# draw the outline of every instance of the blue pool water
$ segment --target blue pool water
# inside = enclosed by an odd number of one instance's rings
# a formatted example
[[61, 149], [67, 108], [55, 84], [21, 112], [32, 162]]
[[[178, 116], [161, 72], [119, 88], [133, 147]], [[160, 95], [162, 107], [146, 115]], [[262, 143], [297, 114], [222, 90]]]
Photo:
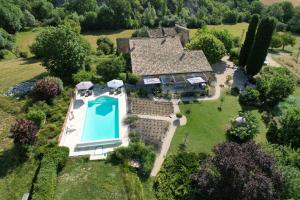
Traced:
[[118, 103], [118, 99], [106, 96], [101, 96], [94, 100], [88, 102], [88, 107], [86, 113], [85, 121], [84, 126], [83, 133], [81, 137], [81, 142], [88, 142], [98, 140], [116, 139], [119, 138], [119, 118]]

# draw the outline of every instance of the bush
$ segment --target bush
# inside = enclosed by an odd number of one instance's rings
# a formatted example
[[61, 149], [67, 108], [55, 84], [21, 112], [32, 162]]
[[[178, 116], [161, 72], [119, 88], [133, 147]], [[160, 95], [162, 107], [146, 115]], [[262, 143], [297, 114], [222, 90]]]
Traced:
[[59, 88], [57, 83], [54, 80], [46, 79], [47, 78], [40, 80], [36, 82], [34, 86], [34, 90], [35, 96], [39, 99], [49, 101], [53, 99], [53, 98], [59, 94]]
[[114, 164], [125, 164], [131, 161], [139, 162], [140, 166], [138, 172], [139, 176], [143, 178], [147, 178], [149, 176], [153, 166], [155, 159], [155, 154], [152, 147], [147, 146], [141, 142], [137, 142], [133, 143], [130, 143], [128, 147], [120, 147], [110, 154], [108, 160], [109, 160]]
[[138, 29], [132, 33], [132, 37], [148, 37], [148, 27], [145, 26], [143, 27], [139, 29]]
[[289, 70], [287, 68], [281, 67], [276, 68], [272, 67], [264, 67], [259, 75], [256, 80], [257, 84], [257, 89], [259, 92], [261, 101], [266, 105], [270, 107], [277, 105], [278, 103], [286, 98], [290, 95], [292, 94], [295, 89], [295, 82], [293, 76]]
[[105, 37], [101, 37], [97, 39], [97, 53], [101, 55], [108, 55], [113, 53], [114, 51], [114, 45], [112, 41], [108, 38]]
[[238, 48], [232, 48], [229, 53], [230, 57], [230, 60], [234, 61], [232, 60], [238, 60], [239, 56], [240, 49]]
[[48, 124], [40, 130], [38, 138], [39, 142], [42, 138], [43, 139], [46, 141], [49, 139], [51, 139], [55, 137], [60, 134], [61, 130], [62, 129], [55, 124], [51, 123], [50, 123]]
[[24, 58], [28, 58], [29, 55], [27, 51], [21, 51], [19, 54], [20, 57]]
[[138, 75], [130, 73], [128, 73], [127, 78], [127, 82], [130, 84], [134, 84], [139, 83], [137, 82], [141, 79], [140, 78]]
[[155, 178], [153, 187], [155, 195], [158, 200], [164, 200], [168, 197], [167, 199], [180, 199], [182, 200], [195, 199], [194, 189], [192, 181], [190, 177], [196, 172], [199, 167], [200, 163], [207, 158], [207, 155], [203, 154], [198, 155], [195, 153], [182, 152], [177, 154], [168, 156], [164, 162], [162, 167], [159, 173]]
[[113, 58], [102, 60], [99, 62], [96, 68], [97, 72], [97, 74], [103, 77], [104, 81], [109, 81], [113, 79], [118, 78], [119, 74], [124, 71], [126, 63], [124, 58], [121, 56], [114, 56]]
[[44, 112], [40, 110], [32, 110], [28, 112], [26, 116], [28, 120], [30, 120], [34, 122], [38, 127], [41, 127], [44, 122], [45, 122], [46, 116]]
[[259, 91], [255, 89], [248, 87], [247, 86], [245, 93], [241, 94], [239, 97], [239, 101], [242, 105], [247, 106], [255, 106], [259, 105], [260, 99], [259, 100], [260, 95]]
[[81, 70], [75, 74], [73, 74], [73, 80], [76, 84], [77, 83], [84, 81], [91, 81], [93, 77], [93, 73], [91, 71]]
[[63, 82], [60, 78], [51, 76], [47, 76], [45, 79], [52, 81], [54, 81], [57, 85], [59, 90], [59, 94], [63, 92], [64, 88], [63, 86]]
[[231, 128], [227, 131], [227, 135], [230, 140], [238, 142], [245, 142], [249, 140], [254, 138], [257, 135], [258, 131], [258, 122], [256, 118], [249, 112], [240, 112], [238, 117], [242, 117], [245, 121], [246, 122], [237, 122], [235, 119], [231, 121]]
[[178, 118], [182, 118], [183, 117], [182, 113], [178, 112], [180, 113], [176, 113], [176, 117]]
[[10, 131], [14, 140], [14, 143], [18, 145], [23, 145], [32, 144], [34, 143], [36, 139], [36, 135], [38, 132], [38, 128], [33, 121], [24, 119], [17, 119], [13, 125], [11, 127]]
[[134, 115], [130, 116], [128, 116], [124, 121], [124, 122], [126, 125], [130, 125], [137, 121], [139, 118], [138, 116]]

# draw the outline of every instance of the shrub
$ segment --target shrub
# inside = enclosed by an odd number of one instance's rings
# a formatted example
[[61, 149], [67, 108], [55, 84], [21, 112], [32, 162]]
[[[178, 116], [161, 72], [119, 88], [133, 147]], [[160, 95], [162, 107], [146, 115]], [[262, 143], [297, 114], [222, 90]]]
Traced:
[[40, 130], [38, 138], [38, 140], [43, 139], [47, 140], [50, 139], [54, 138], [55, 137], [59, 134], [60, 134], [61, 130], [56, 124], [50, 123], [48, 124]]
[[36, 134], [38, 133], [38, 128], [33, 121], [24, 119], [17, 119], [16, 121], [11, 127], [10, 131], [14, 140], [14, 143], [20, 145], [32, 144], [34, 143], [36, 138]]
[[140, 77], [138, 75], [130, 73], [128, 73], [127, 80], [128, 83], [131, 84], [136, 84], [140, 79]]
[[232, 120], [231, 124], [231, 128], [227, 131], [227, 135], [230, 140], [238, 142], [245, 142], [251, 139], [253, 139], [258, 132], [258, 122], [256, 118], [249, 112], [240, 112], [238, 117], [242, 117], [245, 121], [246, 122], [237, 122], [236, 120]]
[[114, 51], [114, 45], [112, 41], [108, 38], [104, 37], [101, 37], [97, 39], [97, 53], [101, 55], [103, 54], [106, 55], [112, 54]]
[[124, 58], [121, 56], [114, 56], [113, 58], [102, 60], [99, 62], [96, 68], [97, 72], [97, 74], [103, 77], [104, 81], [109, 81], [113, 79], [118, 78], [119, 74], [124, 71], [126, 63]]
[[91, 81], [93, 77], [93, 73], [91, 71], [81, 70], [75, 74], [73, 74], [73, 80], [76, 84], [77, 83], [84, 81]]
[[53, 99], [53, 98], [59, 94], [59, 89], [58, 85], [55, 81], [47, 79], [44, 79], [37, 81], [34, 86], [34, 91], [37, 98], [43, 100], [49, 101]]
[[300, 110], [299, 106], [294, 108], [288, 109], [283, 115], [278, 118], [274, 118], [267, 133], [267, 138], [269, 142], [285, 145], [289, 145], [294, 148], [300, 148], [300, 139], [299, 135], [300, 127]]
[[135, 115], [130, 115], [132, 116], [128, 116], [124, 121], [124, 122], [126, 125], [130, 125], [137, 121], [139, 118], [139, 117]]
[[46, 118], [46, 116], [44, 112], [40, 110], [32, 110], [28, 112], [26, 116], [28, 120], [30, 120], [34, 122], [38, 127], [42, 127], [41, 126], [44, 122]]
[[53, 81], [57, 84], [59, 90], [59, 94], [63, 92], [64, 88], [63, 86], [63, 82], [60, 78], [51, 76], [47, 76], [45, 79]]
[[132, 37], [148, 37], [148, 27], [145, 26], [143, 27], [139, 29], [138, 29], [132, 33]]
[[182, 118], [183, 114], [182, 116], [182, 113], [178, 112], [180, 113], [176, 113], [176, 117], [178, 118]]
[[264, 67], [261, 72], [257, 78], [256, 83], [257, 81], [257, 89], [259, 92], [261, 101], [266, 105], [271, 107], [276, 105], [281, 101], [288, 97], [288, 96], [292, 94], [295, 89], [295, 82], [293, 76], [289, 70], [287, 68], [281, 67], [276, 68], [272, 67]]
[[28, 58], [29, 55], [27, 51], [21, 51], [19, 54], [20, 57], [24, 58]]
[[140, 166], [138, 172], [139, 176], [146, 178], [149, 176], [153, 166], [155, 158], [155, 154], [152, 147], [147, 146], [141, 142], [133, 142], [135, 143], [130, 143], [128, 147], [120, 147], [110, 154], [109, 159], [112, 163], [117, 164], [125, 164], [131, 161], [139, 162]]
[[229, 53], [230, 55], [230, 59], [234, 61], [238, 60], [239, 56], [239, 52], [240, 52], [239, 48], [232, 48]]
[[194, 199], [194, 188], [190, 177], [197, 171], [199, 165], [203, 160], [207, 158], [207, 155], [203, 154], [199, 154], [186, 152], [182, 152], [177, 154], [168, 156], [164, 162], [162, 167], [159, 173], [155, 178], [153, 187], [156, 198], [159, 200], [169, 199]]
[[247, 106], [256, 106], [258, 105], [260, 101], [259, 97], [260, 97], [259, 91], [255, 89], [248, 87], [247, 86], [245, 93], [241, 94], [239, 97], [239, 101], [242, 105]]

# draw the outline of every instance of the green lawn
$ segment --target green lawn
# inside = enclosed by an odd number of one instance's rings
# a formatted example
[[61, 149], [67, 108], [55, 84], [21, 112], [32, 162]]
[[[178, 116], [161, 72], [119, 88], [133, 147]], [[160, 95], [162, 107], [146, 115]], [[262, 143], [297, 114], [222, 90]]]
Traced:
[[[207, 101], [198, 103], [188, 104], [181, 104], [180, 107], [181, 112], [187, 116], [187, 124], [184, 126], [177, 129], [174, 136], [169, 150], [169, 154], [173, 154], [177, 152], [179, 145], [183, 143], [186, 134], [188, 134], [187, 141], [187, 151], [197, 152], [201, 152], [210, 153], [213, 146], [226, 140], [225, 134], [226, 130], [230, 125], [230, 120], [234, 118], [238, 113], [241, 109], [237, 97], [231, 95], [223, 94], [225, 98], [222, 108], [222, 111], [217, 110], [220, 105], [220, 100], [212, 101]], [[260, 128], [260, 132], [255, 140], [258, 142], [265, 142], [265, 134], [266, 130], [265, 126], [261, 120], [261, 114], [256, 110], [252, 110], [253, 113], [259, 121]], [[190, 114], [186, 114], [187, 109], [191, 111]]]
[[[244, 38], [248, 27], [248, 23], [236, 23], [238, 24], [230, 25], [208, 25], [208, 28], [214, 28], [220, 30], [221, 30], [225, 29], [229, 31], [232, 35], [237, 36], [241, 38], [243, 34], [243, 38]], [[193, 37], [195, 34], [197, 30], [198, 29], [191, 29], [190, 36], [191, 37]], [[243, 33], [244, 31], [244, 35]]]
[[[123, 182], [122, 173], [123, 173], [119, 166], [113, 166], [109, 164], [102, 161], [89, 161], [84, 158], [71, 158], [67, 163], [65, 167], [58, 177], [58, 181], [56, 195], [55, 199], [60, 200], [80, 200], [84, 199], [97, 200], [124, 200], [128, 199], [124, 181]], [[144, 183], [144, 188], [145, 199], [149, 200], [154, 199], [153, 194], [151, 190], [152, 184], [151, 178], [148, 182]], [[137, 175], [131, 174], [135, 176]]]

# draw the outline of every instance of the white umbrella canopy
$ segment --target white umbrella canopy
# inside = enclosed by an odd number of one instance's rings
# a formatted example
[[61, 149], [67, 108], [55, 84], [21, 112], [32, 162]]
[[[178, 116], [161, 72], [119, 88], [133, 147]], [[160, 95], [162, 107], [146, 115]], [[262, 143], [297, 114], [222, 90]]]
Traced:
[[79, 90], [87, 90], [93, 87], [93, 83], [90, 81], [84, 81], [86, 82], [81, 82], [76, 85], [76, 89]]
[[122, 80], [119, 80], [116, 79], [112, 80], [108, 82], [107, 81], [107, 85], [109, 88], [113, 88], [116, 89], [122, 87], [124, 84]]

